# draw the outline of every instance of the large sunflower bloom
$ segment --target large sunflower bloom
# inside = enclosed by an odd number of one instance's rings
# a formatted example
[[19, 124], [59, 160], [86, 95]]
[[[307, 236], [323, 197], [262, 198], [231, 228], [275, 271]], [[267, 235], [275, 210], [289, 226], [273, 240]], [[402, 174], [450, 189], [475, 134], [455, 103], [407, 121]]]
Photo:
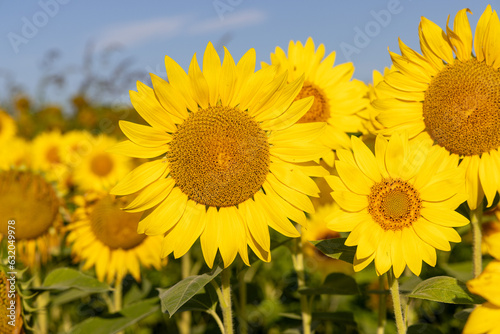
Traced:
[[124, 209], [133, 213], [147, 210], [138, 227], [138, 232], [150, 235], [164, 234], [162, 257], [173, 253], [176, 258], [185, 254], [199, 237], [205, 261], [212, 268], [218, 248], [226, 267], [232, 263], [238, 252], [245, 263], [249, 265], [247, 245], [263, 260], [270, 261], [270, 239], [268, 226], [287, 236], [298, 238], [299, 234], [289, 219], [302, 224], [306, 219], [304, 212], [313, 212], [314, 208], [308, 196], [318, 196], [319, 190], [310, 176], [324, 175], [325, 171], [322, 167], [306, 167], [295, 164], [319, 158], [328, 149], [315, 143], [325, 123], [294, 124], [307, 112], [313, 101], [312, 97], [293, 102], [302, 87], [303, 77], [287, 85], [287, 73], [276, 75], [276, 67], [269, 67], [255, 72], [255, 51], [251, 48], [236, 65], [226, 48], [222, 65], [213, 45], [209, 42], [204, 55], [202, 72], [194, 55], [187, 75], [178, 64], [166, 55], [165, 61], [169, 83], [152, 74], [154, 90], [138, 82], [138, 92], [131, 91], [131, 103], [152, 127], [121, 121], [119, 126], [130, 140], [116, 145], [113, 152], [140, 158], [160, 158], [143, 164], [126, 176], [111, 192], [117, 196], [141, 191], [138, 197]]
[[77, 207], [73, 215], [73, 222], [67, 227], [70, 231], [67, 240], [71, 245], [72, 254], [75, 262], [84, 262], [82, 269], [87, 270], [95, 266], [96, 275], [99, 280], [111, 283], [116, 279], [119, 283], [128, 272], [139, 282], [141, 278], [140, 271], [140, 265], [148, 268], [152, 266], [159, 270], [161, 266], [161, 259], [159, 253], [161, 249], [161, 236], [149, 237], [137, 233], [137, 226], [141, 217], [141, 213], [129, 213], [122, 211], [121, 207], [130, 203], [134, 196], [117, 198], [102, 192], [91, 191], [82, 196], [75, 196], [75, 203]]
[[466, 168], [466, 185], [469, 207], [474, 210], [481, 202], [485, 194], [490, 206], [500, 186], [500, 176], [499, 172], [500, 160], [500, 38], [500, 23], [497, 13], [488, 6], [478, 21], [475, 33], [473, 46], [473, 37], [467, 15], [468, 9], [460, 10], [455, 18], [452, 31], [447, 25], [446, 32], [429, 20], [422, 18], [419, 28], [420, 44], [423, 56], [416, 52], [400, 41], [401, 56], [390, 52], [394, 65], [399, 71], [389, 74], [378, 88], [385, 91], [392, 98], [379, 100], [374, 103], [381, 111], [378, 120], [389, 129], [384, 134], [389, 134], [395, 131], [406, 130], [412, 138], [422, 132], [453, 155], [462, 158], [461, 164]]
[[[358, 80], [351, 80], [354, 72], [354, 67], [352, 63], [346, 63], [334, 66], [336, 52], [331, 52], [324, 60], [325, 46], [321, 43], [316, 50], [312, 38], [308, 38], [304, 46], [300, 41], [294, 42], [290, 41], [288, 48], [288, 56], [280, 47], [276, 47], [275, 52], [271, 54], [271, 64], [279, 66], [280, 70], [288, 72], [288, 83], [293, 81], [304, 75], [304, 85], [295, 99], [314, 96], [314, 103], [307, 113], [299, 119], [298, 123], [305, 123], [323, 121], [328, 124], [320, 139], [322, 143], [326, 145], [331, 149], [346, 148], [350, 143], [346, 133], [352, 133], [361, 132], [365, 129], [363, 125], [364, 121], [360, 114], [367, 115], [368, 98], [366, 98], [367, 88], [365, 84]], [[333, 152], [329, 151], [327, 155], [321, 157], [330, 165], [333, 165]], [[263, 63], [264, 68], [267, 63]]]
[[432, 147], [429, 140], [415, 140], [410, 144], [407, 138], [396, 133], [387, 142], [382, 136], [378, 136], [375, 143], [375, 156], [359, 138], [352, 136], [353, 152], [345, 150], [336, 151], [340, 160], [335, 163], [339, 176], [326, 176], [333, 190], [332, 196], [345, 212], [331, 216], [328, 227], [337, 232], [351, 232], [344, 244], [357, 247], [354, 263], [355, 272], [361, 270], [374, 260], [377, 273], [381, 275], [393, 267], [395, 276], [399, 277], [407, 264], [414, 275], [420, 275], [422, 260], [432, 266], [436, 263], [436, 249], [450, 251], [450, 242], [460, 242], [461, 238], [453, 227], [467, 225], [468, 219], [453, 210], [464, 201], [463, 188], [463, 169], [457, 167], [457, 159], [444, 159], [449, 155], [445, 150], [436, 146]]

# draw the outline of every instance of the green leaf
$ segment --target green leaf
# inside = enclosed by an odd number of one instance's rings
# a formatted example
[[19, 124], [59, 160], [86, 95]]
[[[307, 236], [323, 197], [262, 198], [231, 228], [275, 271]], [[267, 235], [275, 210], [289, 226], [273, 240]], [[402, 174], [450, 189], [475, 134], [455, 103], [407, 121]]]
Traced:
[[194, 311], [199, 311], [203, 312], [215, 307], [217, 303], [217, 301], [212, 299], [208, 293], [204, 293], [202, 294], [198, 294], [194, 296], [190, 299], [175, 312]]
[[95, 278], [84, 274], [82, 272], [69, 268], [59, 268], [48, 274], [41, 287], [37, 287], [36, 289], [43, 290], [65, 290], [73, 288], [85, 291], [91, 293], [105, 292], [111, 290], [108, 284], [101, 282]]
[[329, 239], [317, 241], [310, 241], [311, 243], [327, 256], [334, 259], [338, 259], [353, 264], [354, 256], [356, 251], [356, 247], [348, 246], [344, 245], [346, 238], [335, 238], [333, 239]]
[[424, 299], [439, 302], [454, 304], [480, 304], [486, 301], [478, 296], [471, 294], [464, 283], [454, 278], [443, 276], [438, 276], [426, 280], [417, 285], [408, 296], [412, 298]]
[[86, 291], [78, 289], [73, 288], [66, 291], [64, 291], [55, 295], [56, 296], [52, 295], [50, 299], [52, 305], [60, 305], [68, 303], [77, 299], [79, 299], [89, 295], [91, 292]]
[[187, 277], [168, 289], [156, 289], [160, 292], [159, 296], [161, 300], [161, 308], [163, 313], [167, 313], [171, 316], [176, 313], [179, 308], [196, 295], [207, 284], [216, 277], [217, 277], [222, 270], [222, 266], [218, 264], [211, 272], [200, 275]]
[[435, 327], [428, 324], [417, 324], [410, 326], [407, 330], [407, 334], [443, 334], [440, 330]]
[[159, 310], [158, 299], [155, 297], [128, 306], [124, 308], [119, 312], [105, 316], [90, 318], [78, 324], [71, 329], [70, 334], [84, 334], [88, 333], [97, 334], [110, 334], [119, 332], [132, 325], [151, 314]]
[[329, 294], [334, 295], [351, 295], [360, 294], [358, 286], [354, 278], [345, 274], [341, 273], [330, 273], [325, 279], [325, 280], [321, 286], [316, 288], [312, 287], [303, 288], [299, 290], [299, 293], [309, 295]]

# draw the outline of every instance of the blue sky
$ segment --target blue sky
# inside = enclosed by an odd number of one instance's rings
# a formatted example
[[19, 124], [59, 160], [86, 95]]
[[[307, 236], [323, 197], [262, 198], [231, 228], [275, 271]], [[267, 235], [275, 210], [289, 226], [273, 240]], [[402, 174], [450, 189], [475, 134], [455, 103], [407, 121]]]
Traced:
[[[324, 43], [327, 53], [337, 51], [336, 65], [351, 60], [356, 68], [354, 77], [369, 83], [373, 69], [381, 70], [391, 64], [387, 48], [399, 52], [397, 45], [399, 36], [410, 47], [419, 50], [418, 35], [418, 25], [422, 15], [444, 28], [449, 14], [452, 20], [458, 10], [468, 7], [473, 13], [469, 18], [473, 30], [488, 1], [433, 1], [429, 0], [321, 1], [208, 0], [204, 1], [156, 0], [144, 1], [50, 0], [30, 1], [0, 0], [0, 98], [5, 98], [5, 73], [31, 94], [35, 94], [43, 72], [43, 61], [50, 50], [58, 50], [57, 68], [65, 70], [71, 79], [63, 89], [52, 89], [49, 93], [49, 100], [66, 101], [82, 79], [77, 66], [82, 65], [85, 48], [91, 43], [95, 49], [95, 55], [102, 54], [106, 47], [121, 45], [118, 51], [113, 53], [106, 64], [101, 64], [98, 70], [103, 72], [110, 71], [122, 60], [131, 59], [130, 67], [139, 72], [153, 72], [165, 78], [163, 60], [166, 53], [187, 70], [192, 55], [196, 52], [200, 60], [208, 40], [217, 45], [226, 45], [236, 61], [250, 48], [255, 48], [258, 62], [269, 61], [269, 55], [278, 45], [286, 50], [289, 40], [306, 40], [310, 35], [317, 44]], [[124, 96], [128, 94], [126, 90], [135, 88], [135, 82], [125, 83]]]

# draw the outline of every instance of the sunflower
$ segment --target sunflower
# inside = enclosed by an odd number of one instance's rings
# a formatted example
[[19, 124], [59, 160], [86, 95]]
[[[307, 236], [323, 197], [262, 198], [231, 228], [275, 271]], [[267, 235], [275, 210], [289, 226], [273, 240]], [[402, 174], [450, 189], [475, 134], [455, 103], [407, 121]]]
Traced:
[[400, 41], [401, 56], [390, 52], [394, 65], [398, 71], [387, 75], [384, 84], [379, 85], [378, 89], [383, 90], [390, 98], [375, 101], [375, 106], [381, 110], [378, 120], [389, 129], [382, 133], [388, 134], [403, 130], [408, 131], [410, 138], [423, 133], [454, 156], [462, 158], [461, 163], [466, 170], [466, 187], [468, 195], [468, 204], [471, 209], [476, 209], [485, 195], [490, 206], [500, 186], [500, 176], [499, 172], [500, 160], [500, 70], [500, 22], [497, 14], [489, 4], [479, 20], [473, 37], [467, 15], [468, 9], [460, 10], [454, 19], [453, 30], [447, 26], [446, 33], [434, 23], [423, 17], [419, 27], [420, 44], [423, 56], [416, 52]]
[[499, 321], [500, 317], [500, 260], [494, 260], [488, 264], [482, 273], [476, 278], [467, 282], [467, 286], [470, 292], [479, 295], [488, 301], [476, 307], [470, 315], [464, 328], [463, 334], [484, 334], [482, 333], [496, 334], [500, 333], [500, 325]]
[[0, 144], [4, 144], [6, 141], [14, 136], [16, 132], [16, 126], [15, 122], [9, 114], [4, 111], [5, 110], [0, 109]]
[[68, 167], [64, 162], [62, 153], [65, 151], [64, 145], [65, 145], [63, 136], [59, 131], [43, 132], [35, 138], [32, 144], [32, 159], [33, 169], [45, 173], [48, 180], [57, 182], [59, 189], [63, 193], [67, 191], [67, 183], [70, 176]]
[[0, 160], [0, 169], [7, 170], [13, 168], [26, 168], [31, 166], [31, 145], [27, 141], [22, 138], [18, 137], [12, 137], [0, 145], [0, 157], [2, 157]]
[[[288, 82], [292, 82], [301, 76], [305, 77], [303, 86], [296, 98], [297, 99], [314, 96], [314, 103], [307, 113], [300, 118], [298, 123], [327, 122], [327, 126], [320, 140], [331, 149], [346, 148], [350, 143], [346, 133], [353, 133], [365, 131], [363, 124], [369, 101], [366, 97], [367, 87], [363, 82], [356, 80], [351, 80], [354, 70], [353, 63], [346, 63], [334, 66], [336, 52], [331, 52], [324, 60], [325, 48], [321, 43], [316, 51], [312, 38], [308, 38], [304, 46], [300, 41], [294, 42], [290, 41], [288, 48], [288, 57], [281, 48], [276, 47], [275, 53], [271, 55], [271, 64], [278, 65], [281, 71], [288, 71]], [[330, 151], [327, 155], [321, 157], [330, 165], [333, 165], [334, 153]], [[263, 67], [268, 66], [264, 62]]]
[[310, 243], [309, 241], [318, 241], [326, 239], [332, 239], [341, 237], [340, 233], [333, 231], [327, 227], [327, 217], [338, 214], [341, 210], [337, 203], [333, 202], [326, 204], [324, 204], [316, 208], [316, 212], [308, 217], [308, 224], [301, 229], [301, 235], [303, 246], [303, 250], [305, 257], [305, 265], [311, 273], [318, 271], [320, 273], [324, 276], [329, 273], [334, 272], [343, 272], [351, 274], [352, 272], [352, 266], [344, 261], [333, 259], [325, 255]]
[[339, 176], [326, 176], [327, 180], [333, 189], [332, 196], [345, 212], [329, 217], [328, 228], [340, 232], [351, 232], [345, 242], [347, 246], [357, 246], [354, 262], [355, 271], [361, 270], [374, 260], [377, 273], [381, 275], [393, 267], [395, 276], [399, 277], [407, 264], [414, 275], [420, 275], [422, 260], [432, 266], [436, 263], [436, 249], [450, 251], [450, 242], [460, 242], [461, 238], [453, 227], [466, 225], [470, 221], [453, 210], [465, 200], [462, 168], [457, 167], [457, 162], [446, 158], [448, 154], [445, 150], [436, 146], [431, 147], [431, 141], [424, 139], [419, 139], [409, 143], [407, 137], [396, 133], [388, 141], [380, 135], [375, 140], [375, 156], [359, 138], [352, 136], [353, 153], [347, 150], [336, 151], [340, 160], [335, 163]]
[[87, 143], [90, 147], [89, 151], [81, 142], [77, 147], [73, 146], [74, 150], [72, 155], [75, 162], [73, 178], [74, 183], [82, 190], [101, 190], [106, 191], [116, 184], [118, 180], [124, 177], [132, 168], [131, 163], [129, 158], [122, 155], [117, 155], [107, 152], [106, 150], [117, 143], [117, 140], [111, 137], [103, 135], [96, 137], [91, 137]]
[[[14, 221], [16, 248], [16, 256], [27, 266], [35, 268], [48, 261], [50, 255], [57, 250], [60, 245], [60, 231], [62, 224], [62, 219], [59, 213], [60, 201], [51, 184], [40, 175], [27, 171], [19, 171], [9, 170], [0, 172], [0, 218]], [[0, 239], [8, 234], [8, 224], [2, 223], [0, 227]]]
[[77, 207], [73, 215], [72, 223], [68, 226], [69, 234], [67, 238], [68, 243], [72, 243], [71, 250], [75, 262], [85, 261], [82, 269], [87, 270], [95, 266], [96, 276], [101, 281], [106, 281], [110, 284], [116, 279], [119, 283], [128, 272], [137, 280], [140, 281], [140, 265], [148, 268], [152, 266], [157, 269], [161, 268], [162, 261], [159, 255], [161, 248], [162, 236], [150, 236], [141, 235], [136, 232], [141, 213], [129, 213], [122, 211], [120, 207], [129, 204], [133, 196], [115, 198], [117, 197], [101, 192], [92, 191], [80, 196], [76, 196], [74, 201]]
[[303, 76], [287, 85], [287, 73], [278, 74], [274, 65], [255, 72], [255, 51], [251, 48], [236, 65], [226, 48], [223, 65], [211, 42], [205, 50], [202, 72], [194, 55], [187, 75], [178, 64], [167, 56], [165, 60], [169, 83], [152, 74], [154, 90], [138, 82], [138, 92], [131, 91], [131, 103], [152, 127], [121, 121], [119, 126], [130, 140], [118, 144], [112, 151], [134, 157], [146, 158], [161, 157], [141, 165], [125, 177], [110, 193], [117, 195], [124, 195], [141, 191], [137, 198], [125, 208], [126, 212], [139, 212], [147, 210], [138, 227], [138, 232], [150, 235], [165, 234], [161, 256], [172, 254], [177, 258], [185, 254], [199, 237], [205, 261], [211, 268], [219, 248], [225, 267], [230, 266], [238, 252], [245, 263], [249, 265], [247, 245], [263, 260], [270, 261], [270, 239], [268, 226], [289, 237], [296, 237], [300, 235], [289, 219], [302, 224], [306, 219], [304, 212], [315, 212], [308, 195], [317, 197], [319, 190], [310, 176], [323, 175], [324, 168], [300, 166], [296, 163], [317, 159], [329, 150], [315, 141], [325, 126], [323, 122], [295, 124], [307, 111], [313, 103], [313, 97], [293, 101], [302, 88]]

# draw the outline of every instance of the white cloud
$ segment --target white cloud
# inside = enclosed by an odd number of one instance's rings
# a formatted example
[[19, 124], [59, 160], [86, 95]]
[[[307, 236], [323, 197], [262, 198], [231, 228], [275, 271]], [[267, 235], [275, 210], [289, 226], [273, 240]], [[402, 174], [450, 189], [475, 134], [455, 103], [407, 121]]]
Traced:
[[117, 43], [129, 47], [137, 45], [151, 39], [159, 37], [164, 38], [171, 38], [181, 33], [188, 22], [191, 21], [190, 17], [186, 15], [181, 15], [177, 16], [153, 19], [130, 23], [130, 22], [114, 26], [104, 31], [100, 36], [97, 43], [103, 46]]
[[189, 32], [196, 35], [201, 34], [210, 33], [221, 30], [227, 30], [233, 28], [235, 28], [257, 24], [265, 20], [267, 16], [265, 12], [258, 10], [247, 10], [226, 15], [222, 20], [218, 17], [213, 17], [215, 18], [205, 20], [191, 26]]

